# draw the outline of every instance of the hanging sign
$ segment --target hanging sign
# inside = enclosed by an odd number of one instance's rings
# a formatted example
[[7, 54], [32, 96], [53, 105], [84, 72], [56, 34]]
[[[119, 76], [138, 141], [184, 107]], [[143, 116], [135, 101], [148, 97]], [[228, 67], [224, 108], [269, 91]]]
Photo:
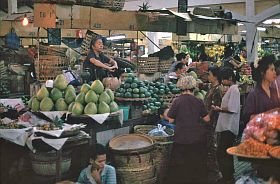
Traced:
[[59, 28], [49, 28], [47, 29], [48, 37], [48, 44], [51, 45], [61, 45], [61, 29]]

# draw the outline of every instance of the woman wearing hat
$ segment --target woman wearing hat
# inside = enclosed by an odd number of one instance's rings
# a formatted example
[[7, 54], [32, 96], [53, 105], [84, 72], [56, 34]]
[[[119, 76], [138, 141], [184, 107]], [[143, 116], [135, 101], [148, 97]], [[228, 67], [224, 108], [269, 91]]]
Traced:
[[103, 42], [101, 37], [97, 37], [93, 39], [91, 43], [91, 47], [89, 52], [85, 60], [84, 64], [84, 68], [89, 68], [90, 70], [91, 75], [90, 79], [93, 81], [97, 79], [101, 80], [102, 82], [103, 78], [107, 77], [107, 72], [114, 72], [117, 68], [118, 70], [118, 66], [116, 61], [110, 58], [109, 58], [103, 54]]
[[171, 121], [175, 121], [176, 123], [174, 138], [174, 142], [172, 150], [171, 157], [170, 170], [167, 177], [166, 183], [203, 184], [207, 183], [207, 157], [206, 134], [206, 128], [204, 122], [209, 122], [210, 120], [208, 113], [204, 105], [203, 101], [199, 99], [194, 96], [194, 90], [196, 87], [196, 80], [191, 76], [187, 76], [179, 79], [176, 86], [183, 90], [182, 94], [174, 100], [169, 110], [168, 115]]

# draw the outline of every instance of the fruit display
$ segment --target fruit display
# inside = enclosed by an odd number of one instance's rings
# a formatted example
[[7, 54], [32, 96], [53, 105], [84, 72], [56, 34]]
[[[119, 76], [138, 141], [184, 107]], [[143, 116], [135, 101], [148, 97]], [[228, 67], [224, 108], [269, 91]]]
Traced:
[[224, 48], [226, 47], [219, 45], [214, 45], [210, 47], [205, 47], [205, 51], [207, 55], [211, 58], [213, 58], [217, 56], [219, 59], [224, 53]]
[[251, 69], [251, 68], [248, 63], [246, 63], [242, 65], [240, 72], [241, 75], [251, 75], [252, 70]]
[[116, 91], [115, 96], [118, 98], [135, 99], [139, 99], [150, 98], [152, 93], [151, 92], [147, 87], [145, 82], [140, 80], [132, 74], [130, 73], [126, 79], [123, 83], [121, 83], [120, 87], [116, 89]]
[[[54, 111], [52, 110], [59, 111], [67, 111], [68, 105], [65, 101], [65, 97], [70, 91], [75, 90], [73, 87], [68, 86], [67, 87], [68, 83], [63, 74], [59, 75], [58, 75], [54, 81], [54, 86], [51, 90], [45, 87], [41, 87], [40, 89], [35, 96], [31, 97], [31, 98], [28, 103], [28, 107], [34, 112], [39, 111]], [[75, 92], [76, 91], [72, 92], [75, 93]]]
[[115, 112], [119, 110], [117, 103], [114, 100], [114, 94], [112, 90], [110, 89], [105, 89], [103, 83], [99, 80], [95, 80], [92, 84], [91, 86], [87, 84], [83, 84], [81, 88], [80, 93], [74, 98], [70, 95], [67, 96], [71, 99], [66, 100], [68, 103], [68, 111], [72, 113], [74, 115], [78, 115], [78, 116], [83, 114], [90, 115], [107, 113], [111, 113]]
[[147, 83], [147, 88], [151, 94], [151, 99], [144, 103], [143, 109], [146, 110], [147, 110], [152, 113], [155, 113], [161, 107], [165, 105], [168, 105], [169, 101], [173, 96], [181, 93], [181, 90], [175, 86], [177, 85], [169, 81], [167, 84], [159, 82], [151, 82], [145, 81], [143, 82]]
[[4, 124], [0, 118], [0, 129], [18, 129], [27, 128], [24, 126], [19, 124], [18, 125], [16, 121], [11, 122], [7, 124]]
[[252, 75], [242, 75], [240, 78], [240, 82], [243, 84], [250, 84], [250, 85], [254, 84], [254, 79], [253, 81]]
[[280, 135], [280, 108], [274, 109], [257, 115], [253, 118], [250, 121], [247, 125], [243, 133], [242, 140], [241, 144], [236, 147], [229, 148], [227, 151], [231, 154], [251, 158], [269, 158], [269, 155], [273, 157], [278, 158], [278, 152], [273, 152], [278, 149], [280, 141], [279, 135]]
[[87, 84], [82, 85], [79, 93], [77, 94], [75, 89], [72, 85], [68, 85], [68, 83], [62, 74], [58, 75], [54, 81], [54, 87], [51, 89], [47, 89], [46, 87], [42, 87], [37, 93], [36, 95], [32, 97], [28, 103], [29, 108], [34, 112], [39, 111], [66, 111], [70, 112], [75, 115], [87, 114], [91, 115], [99, 113], [107, 113], [114, 112], [118, 111], [118, 106], [114, 100], [114, 93], [109, 89], [105, 89], [101, 81], [97, 80], [93, 82], [91, 86]]

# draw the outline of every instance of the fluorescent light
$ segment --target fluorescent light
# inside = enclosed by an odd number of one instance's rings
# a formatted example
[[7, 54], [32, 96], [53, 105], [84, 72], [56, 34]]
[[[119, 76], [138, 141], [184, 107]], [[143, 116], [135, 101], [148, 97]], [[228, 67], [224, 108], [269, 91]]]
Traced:
[[266, 31], [266, 28], [261, 27], [257, 27], [257, 30], [260, 31]]
[[237, 23], [238, 26], [243, 26], [245, 24], [241, 23]]
[[108, 37], [107, 40], [115, 40], [127, 38], [126, 37], [125, 35], [113, 35], [115, 36]]
[[265, 24], [280, 24], [280, 19], [269, 19], [263, 22]]

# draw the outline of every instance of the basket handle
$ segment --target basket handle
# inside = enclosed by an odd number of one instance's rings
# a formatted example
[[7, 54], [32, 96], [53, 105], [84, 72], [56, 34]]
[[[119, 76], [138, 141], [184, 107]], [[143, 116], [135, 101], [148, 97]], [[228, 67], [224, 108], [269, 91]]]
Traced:
[[127, 156], [127, 163], [131, 162], [130, 161], [130, 156], [137, 156], [139, 160], [139, 163], [143, 162], [141, 160], [141, 158], [138, 152], [131, 152], [131, 154]]

